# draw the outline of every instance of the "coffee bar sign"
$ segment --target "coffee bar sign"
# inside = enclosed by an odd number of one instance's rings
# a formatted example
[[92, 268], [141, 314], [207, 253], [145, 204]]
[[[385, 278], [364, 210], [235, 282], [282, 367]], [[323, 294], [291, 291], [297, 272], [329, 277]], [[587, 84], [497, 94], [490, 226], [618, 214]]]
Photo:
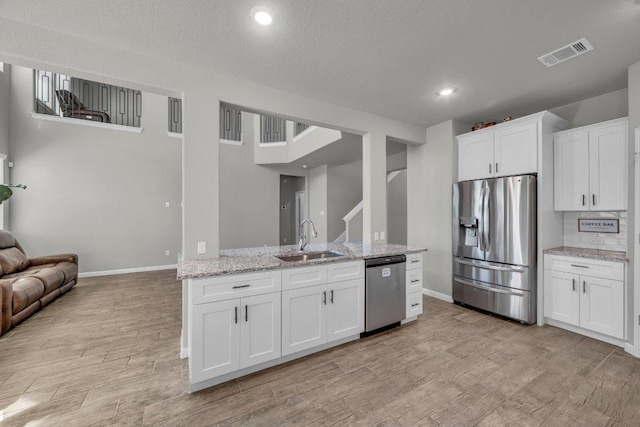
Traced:
[[611, 233], [619, 233], [619, 219], [578, 219], [578, 228], [579, 232]]

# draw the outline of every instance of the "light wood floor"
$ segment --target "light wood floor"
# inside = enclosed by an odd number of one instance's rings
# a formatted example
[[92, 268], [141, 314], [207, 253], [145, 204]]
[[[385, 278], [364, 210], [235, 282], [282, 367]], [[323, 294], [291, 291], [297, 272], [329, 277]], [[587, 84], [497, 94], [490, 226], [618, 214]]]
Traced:
[[188, 361], [179, 359], [180, 313], [180, 286], [173, 271], [148, 273], [85, 279], [73, 290], [0, 339], [0, 425], [51, 425], [68, 427], [78, 425], [296, 425], [584, 425], [640, 425], [640, 361], [629, 356], [619, 348], [552, 327], [526, 327], [425, 297], [425, 314], [412, 324], [190, 395], [188, 391]]

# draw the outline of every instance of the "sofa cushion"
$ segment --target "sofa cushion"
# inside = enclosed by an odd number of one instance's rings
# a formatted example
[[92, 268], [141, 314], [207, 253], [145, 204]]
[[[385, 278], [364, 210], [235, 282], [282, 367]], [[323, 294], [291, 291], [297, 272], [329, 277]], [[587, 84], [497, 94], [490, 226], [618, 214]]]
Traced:
[[61, 271], [64, 275], [64, 282], [65, 284], [78, 278], [78, 265], [70, 262], [61, 262], [57, 264], [56, 263], [55, 268]]
[[24, 253], [20, 251], [17, 247], [9, 247], [11, 248], [0, 249], [0, 266], [4, 274], [10, 274], [14, 273], [18, 271], [22, 271], [30, 266], [30, 262]]
[[31, 276], [39, 279], [43, 283], [44, 287], [44, 295], [48, 294], [54, 290], [58, 289], [65, 281], [65, 276], [61, 270], [54, 268], [45, 268], [34, 274]]
[[18, 313], [39, 299], [44, 295], [44, 285], [38, 278], [32, 277], [22, 277], [24, 278], [19, 278], [12, 284], [13, 292], [13, 314]]
[[15, 239], [11, 233], [5, 230], [0, 230], [0, 249], [10, 248], [16, 246], [16, 242]]

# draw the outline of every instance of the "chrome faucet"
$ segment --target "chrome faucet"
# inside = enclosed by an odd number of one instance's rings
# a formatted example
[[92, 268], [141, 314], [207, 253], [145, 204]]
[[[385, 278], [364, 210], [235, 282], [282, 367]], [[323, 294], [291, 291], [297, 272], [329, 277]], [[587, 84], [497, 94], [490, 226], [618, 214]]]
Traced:
[[299, 230], [299, 234], [300, 236], [298, 244], [299, 250], [303, 251], [308, 242], [307, 241], [307, 236], [305, 232], [304, 231], [304, 225], [305, 223], [309, 223], [311, 227], [312, 235], [313, 237], [317, 237], [318, 235], [313, 222], [309, 219], [305, 219], [300, 223]]

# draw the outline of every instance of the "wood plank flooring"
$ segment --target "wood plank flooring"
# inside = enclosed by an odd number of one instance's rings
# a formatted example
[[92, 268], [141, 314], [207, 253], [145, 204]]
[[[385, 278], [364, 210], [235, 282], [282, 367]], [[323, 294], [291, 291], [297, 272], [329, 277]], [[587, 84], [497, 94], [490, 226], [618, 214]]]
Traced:
[[169, 426], [246, 425], [274, 426], [289, 425], [392, 425], [569, 426], [640, 425], [640, 361], [616, 347], [552, 327], [527, 327], [426, 297], [425, 312], [417, 322], [199, 392], [188, 395], [188, 363], [179, 358], [181, 288], [174, 271], [168, 271], [82, 279], [76, 288], [0, 338], [0, 425], [88, 426], [93, 425], [165, 425]]

